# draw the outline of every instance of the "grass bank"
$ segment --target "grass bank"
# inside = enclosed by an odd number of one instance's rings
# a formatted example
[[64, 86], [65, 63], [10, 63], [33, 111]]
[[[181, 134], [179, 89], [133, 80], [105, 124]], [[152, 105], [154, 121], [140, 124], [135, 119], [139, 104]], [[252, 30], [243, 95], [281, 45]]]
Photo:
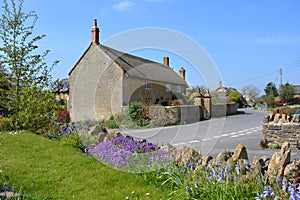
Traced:
[[128, 197], [131, 199], [160, 199], [167, 196], [168, 191], [164, 191], [150, 184], [145, 183], [141, 177], [136, 174], [128, 173], [115, 170], [104, 165], [98, 161], [93, 157], [89, 157], [70, 146], [29, 133], [25, 132], [13, 134], [8, 132], [4, 133], [0, 133], [0, 168], [9, 178], [9, 183], [14, 186], [14, 189], [23, 193], [39, 199], [124, 199]]

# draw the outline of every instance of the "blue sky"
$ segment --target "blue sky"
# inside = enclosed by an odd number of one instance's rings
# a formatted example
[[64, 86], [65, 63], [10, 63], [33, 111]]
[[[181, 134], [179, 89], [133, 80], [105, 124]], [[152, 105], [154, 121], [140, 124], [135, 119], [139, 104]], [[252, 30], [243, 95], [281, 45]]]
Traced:
[[[53, 72], [55, 78], [67, 78], [68, 73], [89, 45], [91, 41], [91, 28], [93, 24], [93, 19], [97, 19], [100, 30], [100, 41], [104, 41], [119, 33], [137, 28], [152, 27], [165, 28], [179, 32], [191, 38], [204, 48], [216, 65], [225, 86], [234, 87], [240, 90], [246, 85], [253, 84], [263, 91], [268, 82], [274, 82], [277, 86], [280, 80], [279, 71], [281, 67], [283, 71], [283, 83], [300, 84], [300, 1], [296, 0], [281, 1], [277, 0], [257, 0], [249, 1], [227, 0], [218, 1], [214, 0], [189, 0], [185, 1], [173, 0], [90, 0], [84, 1], [76, 0], [25, 0], [24, 9], [37, 11], [39, 18], [35, 28], [36, 33], [48, 35], [39, 43], [40, 49], [50, 49], [49, 61], [57, 59], [61, 61]], [[182, 66], [186, 68], [186, 75], [188, 83], [193, 86], [206, 84], [201, 75], [195, 71], [195, 67], [206, 67], [204, 66], [193, 66], [187, 61], [169, 52], [150, 49], [132, 52], [132, 53], [161, 63], [164, 56], [169, 56], [171, 66], [177, 71]]]

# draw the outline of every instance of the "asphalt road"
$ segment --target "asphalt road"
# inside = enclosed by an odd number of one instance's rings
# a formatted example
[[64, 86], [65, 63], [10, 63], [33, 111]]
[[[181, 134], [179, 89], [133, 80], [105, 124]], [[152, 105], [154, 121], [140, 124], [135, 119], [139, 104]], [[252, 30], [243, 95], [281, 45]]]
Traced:
[[[192, 124], [178, 126], [154, 128], [150, 129], [126, 130], [121, 130], [122, 133], [139, 138], [144, 138], [152, 142], [160, 144], [169, 143], [180, 149], [182, 145], [188, 146], [197, 150], [203, 155], [210, 155], [214, 157], [222, 151], [227, 150], [233, 151], [238, 144], [243, 144], [246, 148], [248, 153], [248, 157], [252, 160], [254, 156], [260, 157], [264, 155], [269, 156], [280, 150], [274, 150], [270, 149], [264, 150], [259, 150], [259, 144], [262, 137], [262, 124], [264, 116], [268, 115], [268, 113], [257, 111], [250, 109], [239, 109], [239, 114], [220, 118], [215, 118]], [[292, 159], [300, 159], [300, 151], [294, 150], [291, 155]]]

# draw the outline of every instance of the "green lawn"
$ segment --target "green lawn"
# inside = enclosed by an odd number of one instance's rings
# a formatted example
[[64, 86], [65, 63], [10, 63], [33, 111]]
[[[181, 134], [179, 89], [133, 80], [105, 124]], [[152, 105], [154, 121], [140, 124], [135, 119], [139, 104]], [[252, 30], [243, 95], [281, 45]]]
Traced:
[[[144, 182], [141, 176], [112, 169], [104, 165], [92, 157], [89, 157], [70, 146], [29, 133], [22, 133], [12, 134], [0, 132], [0, 169], [9, 176], [9, 182], [14, 186], [16, 190], [39, 199], [124, 199], [128, 196], [131, 199], [160, 199], [167, 196], [167, 192]], [[147, 197], [146, 193], [150, 193]]]

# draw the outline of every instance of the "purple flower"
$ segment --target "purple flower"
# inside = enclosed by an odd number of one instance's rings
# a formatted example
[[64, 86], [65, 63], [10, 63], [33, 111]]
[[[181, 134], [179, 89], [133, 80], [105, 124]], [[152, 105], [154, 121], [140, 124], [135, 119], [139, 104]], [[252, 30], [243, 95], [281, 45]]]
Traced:
[[[150, 143], [144, 142], [140, 142], [130, 137], [119, 136], [108, 141], [99, 143], [98, 145], [93, 148], [88, 150], [88, 155], [93, 155], [97, 156], [98, 160], [107, 164], [113, 167], [123, 168], [123, 169], [129, 166], [134, 166], [134, 164], [142, 163], [149, 168], [154, 165], [162, 165], [162, 161], [166, 167], [173, 159], [166, 151], [160, 150], [155, 151], [155, 145]], [[148, 147], [151, 146], [151, 148]]]
[[189, 186], [186, 186], [186, 191], [189, 192], [191, 191], [189, 190], [191, 190]]
[[251, 171], [251, 164], [247, 161], [245, 165], [245, 167], [247, 171]]
[[195, 184], [195, 188], [198, 188], [198, 182], [196, 180]]
[[235, 167], [236, 171], [239, 171], [240, 169], [240, 165], [238, 164], [237, 163]]
[[188, 173], [187, 172], [187, 170], [185, 169], [181, 172], [184, 174]]

